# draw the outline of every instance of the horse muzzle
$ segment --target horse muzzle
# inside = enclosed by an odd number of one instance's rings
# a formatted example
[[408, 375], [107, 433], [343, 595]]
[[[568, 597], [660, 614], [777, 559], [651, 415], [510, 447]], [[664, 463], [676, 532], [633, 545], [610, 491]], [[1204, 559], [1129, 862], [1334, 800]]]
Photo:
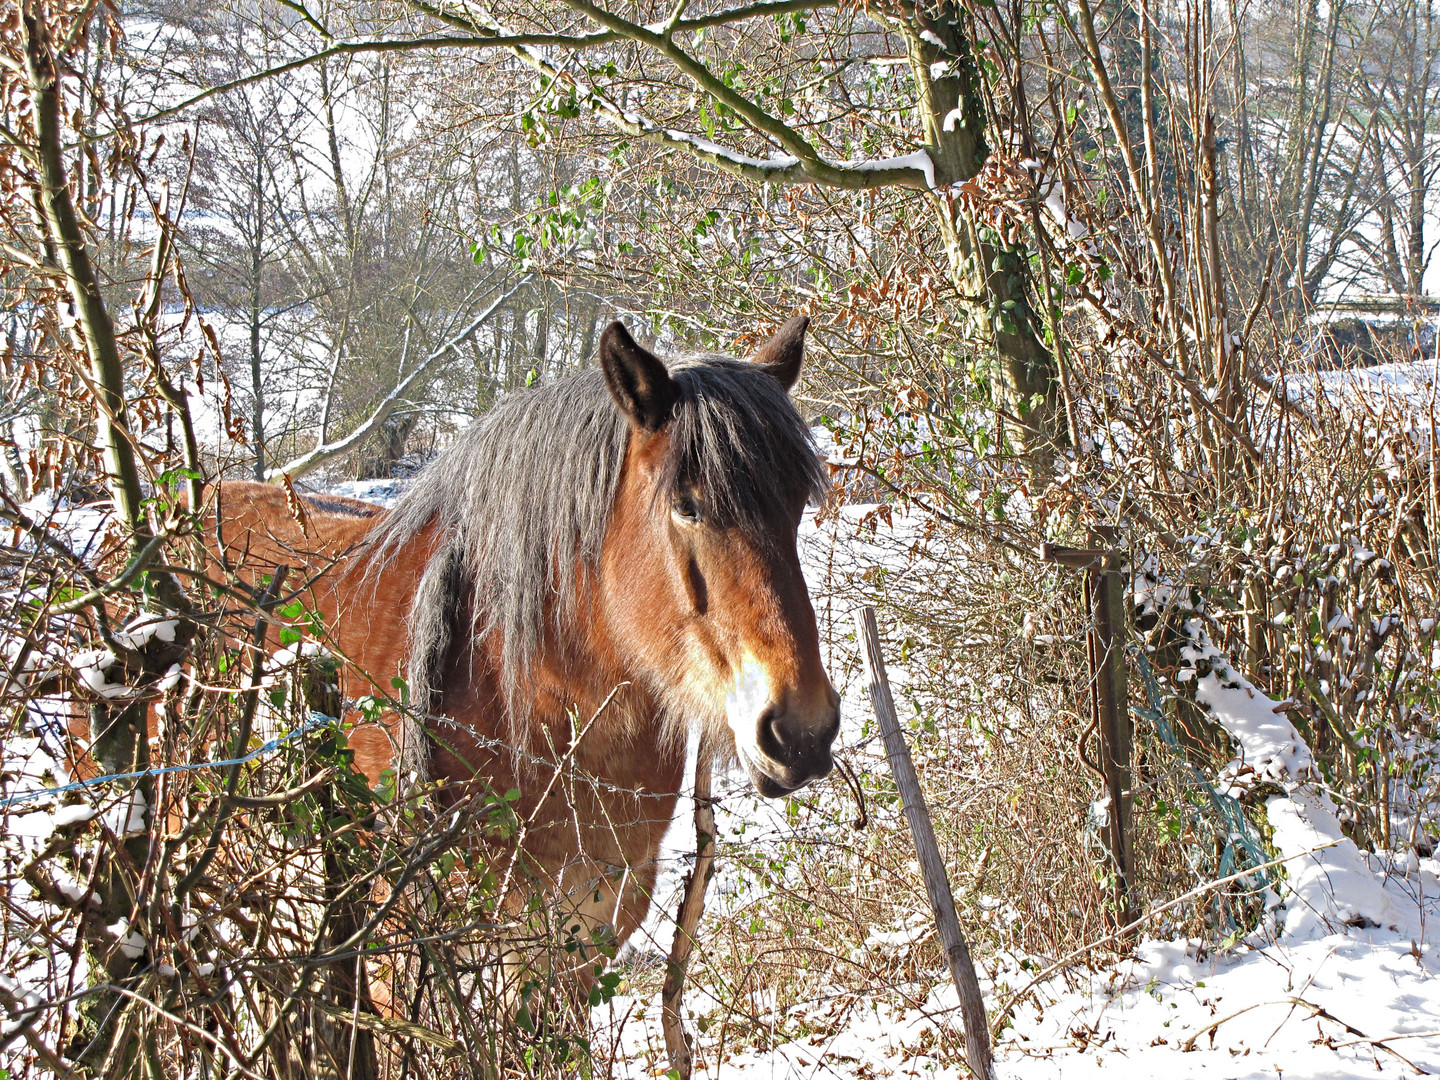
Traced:
[[838, 695], [827, 686], [826, 705], [818, 715], [801, 715], [773, 704], [765, 709], [757, 720], [754, 743], [738, 746], [740, 756], [758, 793], [767, 798], [781, 798], [828, 774], [833, 766], [831, 747], [839, 729]]

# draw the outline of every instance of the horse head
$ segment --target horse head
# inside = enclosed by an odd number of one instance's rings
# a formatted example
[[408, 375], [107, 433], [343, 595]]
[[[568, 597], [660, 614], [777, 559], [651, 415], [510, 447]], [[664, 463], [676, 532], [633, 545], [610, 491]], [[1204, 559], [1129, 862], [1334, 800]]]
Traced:
[[629, 670], [638, 671], [670, 712], [688, 720], [697, 719], [725, 744], [730, 737], [759, 794], [775, 799], [827, 774], [832, 766], [831, 746], [839, 726], [838, 699], [822, 663], [816, 622], [797, 554], [797, 532], [807, 502], [825, 489], [823, 472], [803, 421], [787, 394], [800, 374], [808, 318], [793, 318], [746, 363], [727, 360], [681, 361], [669, 366], [634, 341], [618, 321], [604, 330], [598, 351], [610, 395], [629, 424], [629, 439], [610, 526], [602, 552], [598, 584], [601, 606]]

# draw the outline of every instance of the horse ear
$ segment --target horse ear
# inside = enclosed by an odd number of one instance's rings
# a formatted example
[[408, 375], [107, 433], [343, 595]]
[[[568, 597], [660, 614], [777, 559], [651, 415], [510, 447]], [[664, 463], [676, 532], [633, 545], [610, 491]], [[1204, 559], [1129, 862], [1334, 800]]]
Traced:
[[611, 394], [622, 413], [637, 427], [652, 432], [659, 430], [670, 418], [679, 396], [679, 388], [662, 362], [635, 341], [619, 321], [613, 321], [602, 333], [599, 345], [600, 362]]
[[804, 337], [810, 321], [808, 316], [797, 316], [786, 322], [753, 356], [752, 360], [763, 367], [780, 382], [787, 392], [793, 387], [798, 379], [804, 356]]

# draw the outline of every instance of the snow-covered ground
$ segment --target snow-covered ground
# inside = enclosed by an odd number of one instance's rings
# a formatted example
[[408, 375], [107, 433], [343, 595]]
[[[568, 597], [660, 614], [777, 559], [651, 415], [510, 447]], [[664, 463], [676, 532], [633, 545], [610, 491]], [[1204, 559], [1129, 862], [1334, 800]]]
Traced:
[[1342, 408], [1404, 421], [1397, 429], [1403, 431], [1415, 426], [1428, 427], [1430, 415], [1437, 404], [1436, 391], [1440, 384], [1440, 368], [1435, 360], [1419, 360], [1314, 372], [1296, 372], [1286, 378], [1292, 399], [1303, 400], [1313, 395], [1318, 388], [1332, 404]]
[[[997, 1045], [997, 1070], [1001, 1076], [1036, 1079], [1100, 1075], [1144, 1077], [1286, 1077], [1329, 1078], [1440, 1072], [1440, 969], [1426, 932], [1432, 933], [1440, 887], [1440, 863], [1429, 859], [1409, 873], [1363, 857], [1371, 879], [1395, 913], [1395, 922], [1379, 928], [1339, 927], [1301, 940], [1287, 934], [1247, 942], [1226, 953], [1210, 953], [1194, 941], [1143, 940], [1130, 959], [1097, 971], [1055, 976], [1030, 991]], [[741, 1053], [717, 1063], [701, 1035], [699, 1076], [730, 1079], [909, 1076], [961, 1079], [969, 1074], [950, 1040], [939, 1039], [940, 1030], [960, 1031], [955, 992], [938, 974], [925, 1010], [907, 1008], [897, 999], [858, 998], [837, 988], [836, 996], [786, 1016], [787, 1026], [807, 1026], [814, 1034], [762, 1053]], [[623, 1039], [637, 1065], [662, 1046], [658, 1000], [626, 1023]], [[990, 1011], [1030, 980], [1015, 962], [984, 973]], [[615, 1000], [615, 1016], [623, 1016], [635, 1002]]]
[[[1234, 736], [1241, 753], [1225, 774], [1236, 788], [1264, 780], [1287, 790], [1265, 801], [1274, 846], [1285, 861], [1283, 883], [1263, 928], [1224, 951], [1143, 932], [1128, 959], [1092, 970], [1082, 959], [1031, 986], [1054, 958], [1009, 956], [981, 963], [991, 1017], [1023, 990], [995, 1050], [999, 1076], [1042, 1080], [1099, 1075], [1146, 1077], [1313, 1078], [1440, 1073], [1440, 967], [1433, 942], [1440, 919], [1440, 860], [1365, 854], [1342, 834], [1330, 798], [1314, 783], [1309, 751], [1282, 711], [1227, 664], [1198, 630], [1189, 658], [1196, 666], [1196, 696]], [[970, 1075], [959, 1050], [957, 995], [943, 972], [936, 969], [929, 992], [909, 986], [907, 995], [863, 996], [839, 987], [772, 1019], [778, 1029], [808, 1034], [763, 1051], [729, 1049], [719, 1061], [715, 1033], [696, 1033], [697, 1077], [727, 1080], [906, 1077], [964, 1078]], [[863, 506], [844, 511], [839, 526], [803, 526], [800, 547], [824, 631], [842, 643], [852, 610], [821, 590], [837, 563], [893, 559], [894, 545], [863, 544], [852, 537]], [[639, 1001], [621, 994], [596, 1014], [601, 1042], [615, 1041], [623, 1051], [616, 1076], [662, 1076], [665, 1069], [659, 1000]], [[669, 948], [671, 899], [694, 838], [683, 809], [662, 854], [667, 868], [651, 918], [631, 942], [640, 952], [662, 953]], [[782, 809], [744, 794], [737, 777], [719, 807], [721, 835], [732, 835], [743, 818], [747, 841], [784, 833]], [[869, 706], [857, 679], [843, 684], [841, 747], [878, 756], [879, 747], [858, 745]], [[887, 948], [928, 923], [928, 913], [916, 911], [910, 928], [872, 935], [874, 948]], [[399, 493], [388, 485], [346, 486], [342, 493], [387, 504]], [[731, 898], [723, 866], [711, 886], [709, 912], [724, 911]], [[708, 995], [705, 987], [691, 987], [687, 1001], [701, 1009]], [[892, 663], [891, 682], [903, 686], [906, 673]], [[829, 658], [832, 672], [847, 666], [839, 655]], [[1002, 904], [986, 917], [1007, 918]]]
[[[1342, 835], [1330, 797], [1316, 784], [1309, 753], [1282, 710], [1229, 667], [1196, 627], [1190, 655], [1196, 696], [1232, 734], [1241, 753], [1224, 775], [1235, 788], [1262, 781], [1285, 790], [1266, 799], [1266, 814], [1286, 873], [1263, 928], [1225, 950], [1142, 932], [1129, 958], [1093, 969], [1086, 957], [1046, 974], [1055, 957], [985, 957], [981, 973], [992, 1017], [1013, 1001], [1012, 1015], [997, 1044], [997, 1073], [1017, 1078], [1086, 1077], [1103, 1069], [1120, 1076], [1331, 1077], [1440, 1073], [1440, 964], [1432, 939], [1440, 909], [1440, 861], [1407, 853], [1393, 857], [1363, 853]], [[720, 1080], [783, 1078], [965, 1077], [955, 993], [942, 970], [903, 993], [862, 995], [840, 985], [770, 1020], [779, 1031], [806, 1033], [762, 1051], [731, 1045], [721, 1057], [714, 1030], [696, 1034], [697, 1076]], [[879, 747], [861, 742], [869, 705], [843, 651], [852, 613], [846, 602], [822, 592], [824, 581], [844, 562], [892, 561], [895, 544], [857, 542], [853, 528], [867, 508], [847, 508], [838, 524], [804, 526], [800, 546], [824, 633], [839, 644], [829, 662], [844, 695], [841, 747], [851, 755], [879, 757]], [[598, 1041], [619, 1045], [616, 1076], [665, 1075], [659, 1002], [630, 999], [623, 993], [595, 1014]], [[652, 918], [631, 942], [641, 954], [668, 950], [674, 891], [693, 841], [685, 804], [663, 854], [667, 869]], [[719, 812], [721, 835], [734, 835], [742, 821], [750, 843], [786, 834], [783, 807], [748, 795], [739, 777], [727, 779]], [[928, 913], [917, 909], [896, 928], [877, 928], [866, 948], [901, 948], [928, 928]], [[404, 482], [337, 485], [335, 491], [390, 506]], [[712, 916], [738, 900], [723, 865], [710, 892]], [[71, 529], [86, 541], [100, 530], [88, 514]], [[710, 994], [704, 986], [690, 988], [687, 1000], [698, 1011]], [[892, 663], [891, 678], [898, 691], [906, 684], [904, 668]], [[980, 917], [1009, 919], [1005, 904], [996, 904]]]

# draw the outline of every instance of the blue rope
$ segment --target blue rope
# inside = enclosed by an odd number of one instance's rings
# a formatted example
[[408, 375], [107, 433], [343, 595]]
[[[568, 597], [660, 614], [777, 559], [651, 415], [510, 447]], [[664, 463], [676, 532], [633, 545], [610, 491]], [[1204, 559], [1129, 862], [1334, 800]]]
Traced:
[[243, 765], [275, 750], [317, 728], [336, 722], [337, 718], [312, 710], [309, 720], [287, 734], [268, 741], [256, 749], [241, 757], [154, 768], [135, 772], [104, 775], [51, 788], [42, 788], [24, 792], [0, 800], [0, 811], [13, 805], [37, 799], [60, 795], [112, 782], [160, 776], [183, 772]]
[[[1195, 786], [1205, 794], [1215, 815], [1226, 832], [1216, 877], [1227, 877], [1245, 863], [1259, 867], [1270, 860], [1238, 800], [1217, 790], [1208, 781], [1200, 770], [1186, 760], [1183, 748], [1165, 716], [1165, 701], [1147, 657], [1136, 648], [1131, 653], [1141, 674], [1150, 704], [1149, 708], [1137, 705], [1135, 710], [1152, 722], [1164, 743], [1186, 765]], [[1273, 872], [1257, 870], [1262, 886], [1274, 886]], [[1231, 930], [1238, 929], [1227, 911], [1226, 920]]]

